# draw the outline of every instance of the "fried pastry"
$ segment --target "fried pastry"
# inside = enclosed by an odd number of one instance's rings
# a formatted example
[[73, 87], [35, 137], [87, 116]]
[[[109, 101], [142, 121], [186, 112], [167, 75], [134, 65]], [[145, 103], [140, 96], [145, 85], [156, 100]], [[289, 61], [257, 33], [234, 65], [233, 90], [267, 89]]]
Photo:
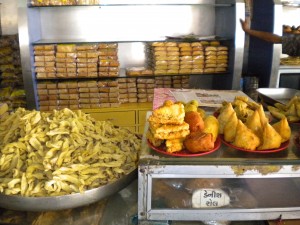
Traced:
[[256, 109], [251, 116], [247, 118], [245, 125], [255, 133], [260, 139], [262, 138], [262, 134], [263, 128], [260, 118], [259, 112]]
[[231, 116], [229, 120], [226, 124], [224, 128], [224, 140], [231, 143], [232, 142], [235, 140], [236, 132], [238, 123], [238, 119], [236, 113], [234, 112]]
[[282, 119], [276, 123], [272, 125], [275, 130], [280, 134], [281, 138], [282, 138], [281, 143], [285, 142], [289, 140], [291, 136], [291, 129], [289, 125], [286, 117]]
[[159, 139], [155, 138], [150, 130], [148, 130], [146, 134], [146, 136], [148, 140], [153, 146], [158, 147], [162, 144], [163, 144], [164, 140]]
[[185, 113], [184, 109], [184, 105], [180, 102], [174, 103], [173, 102], [169, 100], [170, 101], [166, 101], [165, 104], [154, 110], [153, 110], [152, 114], [147, 121], [152, 122], [166, 124], [182, 124], [184, 120]]
[[243, 124], [241, 120], [239, 120], [238, 123], [237, 127], [235, 141], [234, 139], [233, 145], [235, 146], [249, 150], [256, 150], [256, 149], [260, 144], [260, 140], [251, 129], [247, 128], [248, 127], [244, 124]]
[[204, 129], [204, 122], [200, 114], [200, 113], [193, 111], [189, 111], [185, 113], [185, 116], [184, 121], [189, 124], [189, 126], [190, 132], [201, 131]]
[[282, 138], [281, 137], [279, 133], [268, 123], [267, 122], [263, 128], [262, 142], [260, 146], [258, 146], [257, 150], [263, 150], [279, 148], [280, 147]]
[[265, 123], [266, 125], [269, 121], [265, 114], [262, 104], [260, 104], [257, 110], [258, 110], [259, 115], [260, 117], [261, 123], [264, 128], [265, 125]]
[[151, 122], [153, 123], [149, 123], [149, 127], [154, 137], [154, 138], [161, 139], [174, 139], [183, 138], [187, 136], [190, 132], [189, 128], [189, 124], [188, 124], [184, 122], [181, 124], [180, 125], [155, 123]]
[[188, 151], [193, 152], [191, 153], [203, 152], [208, 151], [214, 148], [214, 146], [213, 137], [211, 133], [204, 133], [200, 131], [195, 132], [191, 133], [185, 138], [184, 143], [184, 145]]
[[222, 134], [224, 133], [224, 129], [225, 125], [229, 120], [229, 119], [234, 112], [235, 112], [233, 108], [231, 103], [227, 103], [224, 107], [222, 111], [221, 110], [219, 117], [218, 115], [219, 127], [219, 133]]
[[181, 138], [177, 139], [170, 139], [166, 140], [165, 145], [166, 143], [166, 149], [167, 147], [166, 151], [170, 153], [177, 152], [182, 150], [184, 146], [183, 144], [184, 138]]

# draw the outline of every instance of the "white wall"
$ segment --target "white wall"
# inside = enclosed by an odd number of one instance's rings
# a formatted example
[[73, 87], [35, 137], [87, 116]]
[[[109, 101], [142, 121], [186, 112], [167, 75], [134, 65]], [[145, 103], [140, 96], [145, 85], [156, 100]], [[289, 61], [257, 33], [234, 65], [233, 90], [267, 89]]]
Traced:
[[17, 0], [0, 0], [0, 9], [1, 9], [0, 13], [1, 17], [0, 16], [1, 22], [2, 34], [4, 35], [13, 34], [17, 34], [18, 32], [18, 21]]
[[294, 7], [283, 7], [283, 16], [282, 21], [283, 25], [295, 26], [296, 27], [300, 25], [300, 8]]

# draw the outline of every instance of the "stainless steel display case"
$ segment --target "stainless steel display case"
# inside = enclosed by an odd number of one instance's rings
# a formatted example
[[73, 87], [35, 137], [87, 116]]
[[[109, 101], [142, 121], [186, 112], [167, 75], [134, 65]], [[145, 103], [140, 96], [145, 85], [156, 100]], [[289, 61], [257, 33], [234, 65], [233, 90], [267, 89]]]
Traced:
[[[140, 221], [172, 220], [189, 221], [198, 221], [221, 220], [235, 221], [248, 220], [275, 220], [281, 217], [283, 219], [293, 219], [300, 218], [300, 149], [294, 144], [294, 139], [298, 134], [298, 125], [291, 125], [293, 132], [287, 149], [281, 151], [266, 154], [260, 153], [252, 153], [240, 151], [223, 144], [218, 150], [210, 154], [197, 157], [174, 157], [161, 154], [154, 151], [148, 147], [145, 135], [143, 139], [143, 147], [138, 172], [138, 215]], [[230, 203], [221, 207], [205, 207], [195, 208], [191, 203], [193, 193], [200, 188], [219, 188], [227, 192], [230, 197]], [[197, 186], [193, 189], [187, 188], [187, 184], [191, 181], [196, 181], [203, 185]]]

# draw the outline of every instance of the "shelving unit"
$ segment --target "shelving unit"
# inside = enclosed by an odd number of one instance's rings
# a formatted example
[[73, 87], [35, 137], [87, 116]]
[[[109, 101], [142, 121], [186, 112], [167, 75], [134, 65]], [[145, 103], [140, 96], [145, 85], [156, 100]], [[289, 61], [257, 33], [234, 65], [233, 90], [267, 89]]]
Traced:
[[187, 1], [177, 0], [151, 1], [146, 0], [140, 1], [127, 0], [123, 1], [101, 1], [101, 5], [85, 6], [50, 6], [44, 7], [31, 6], [24, 0], [19, 2], [19, 27], [23, 74], [25, 81], [25, 88], [27, 92], [27, 99], [29, 108], [37, 108], [36, 80], [33, 68], [33, 46], [42, 44], [118, 42], [119, 48], [118, 55], [120, 62], [121, 71], [128, 67], [144, 65], [146, 60], [145, 51], [145, 43], [156, 41], [165, 41], [167, 36], [173, 36], [193, 34], [201, 36], [214, 36], [222, 37], [221, 41], [229, 47], [229, 69], [227, 73], [215, 74], [196, 74], [190, 76], [190, 88], [222, 89], [239, 89], [242, 64], [244, 41], [244, 33], [238, 25], [239, 18], [243, 18], [245, 13], [244, 2], [240, 0], [236, 1], [191, 0]]

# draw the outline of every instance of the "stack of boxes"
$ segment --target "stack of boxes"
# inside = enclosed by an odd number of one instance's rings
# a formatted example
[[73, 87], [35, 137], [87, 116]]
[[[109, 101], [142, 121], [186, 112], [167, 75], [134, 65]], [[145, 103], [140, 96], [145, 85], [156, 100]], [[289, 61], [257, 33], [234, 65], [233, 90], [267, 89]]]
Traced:
[[99, 77], [118, 77], [119, 75], [119, 70], [118, 51], [118, 44], [116, 43], [101, 43], [103, 44], [99, 44], [99, 73]]
[[193, 42], [192, 44], [191, 42], [192, 54], [192, 69], [191, 73], [194, 74], [200, 74], [204, 72], [204, 58], [205, 60], [204, 52], [204, 48], [201, 42]]
[[148, 67], [150, 67], [153, 71], [154, 75], [178, 74], [179, 72], [179, 47], [178, 47], [176, 42], [152, 42], [154, 43], [149, 43], [146, 50], [148, 62]]
[[119, 96], [119, 86], [118, 81], [109, 80], [107, 81], [98, 81], [99, 97], [100, 104], [99, 107], [117, 107], [120, 105]]
[[55, 64], [56, 70], [56, 77], [59, 78], [73, 78], [77, 77], [76, 70], [76, 60], [77, 56], [76, 51], [76, 47], [73, 43], [72, 45], [57, 45], [55, 62], [57, 63]]
[[136, 78], [118, 78], [119, 90], [119, 99], [120, 103], [135, 103], [138, 101], [137, 98], [137, 89]]
[[181, 89], [181, 88], [186, 89], [184, 88], [189, 88], [189, 76], [185, 75], [184, 76], [182, 75], [180, 76], [172, 76], [172, 88], [176, 88]]
[[155, 84], [155, 79], [151, 78], [137, 78], [137, 99], [139, 103], [147, 102], [151, 102], [153, 101]]
[[39, 78], [56, 78], [55, 55], [55, 45], [37, 45], [35, 46], [34, 47], [34, 53], [35, 67], [36, 77]]
[[98, 60], [99, 62], [98, 56], [99, 58], [98, 45], [96, 44], [84, 44], [82, 45], [78, 45], [76, 46], [77, 56], [76, 63], [77, 61], [77, 76], [80, 77], [91, 77], [95, 78], [98, 77]]
[[162, 76], [160, 77], [155, 77], [155, 87], [158, 88], [172, 88], [172, 77], [170, 76]]
[[[34, 46], [35, 60], [35, 69], [37, 78], [45, 79], [50, 78], [65, 78], [69, 79], [76, 78], [76, 81], [61, 82], [61, 81], [40, 83], [38, 87], [38, 91], [41, 108], [46, 109], [61, 108], [68, 107], [73, 109], [82, 108], [115, 107], [122, 103], [149, 102], [153, 101], [154, 88], [189, 88], [189, 74], [218, 73], [226, 72], [228, 67], [228, 47], [222, 45], [217, 41], [201, 41], [197, 42], [153, 42], [147, 44], [147, 65], [138, 69], [136, 68], [127, 71], [129, 76], [146, 76], [157, 75], [153, 78], [146, 77], [140, 78], [135, 78], [129, 77], [119, 78], [120, 66], [118, 58], [118, 43], [78, 44], [38, 45]], [[78, 81], [78, 78], [102, 78], [98, 80]], [[118, 77], [118, 79], [102, 80], [106, 77]]]

